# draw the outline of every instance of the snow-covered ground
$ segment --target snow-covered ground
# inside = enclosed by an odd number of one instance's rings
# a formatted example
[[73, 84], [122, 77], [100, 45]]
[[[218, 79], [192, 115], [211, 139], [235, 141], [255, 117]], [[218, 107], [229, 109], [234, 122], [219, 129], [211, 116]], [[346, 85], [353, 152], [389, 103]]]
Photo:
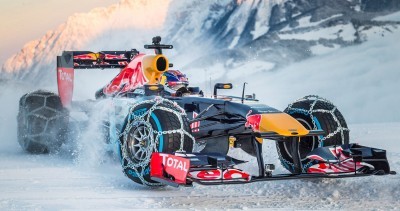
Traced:
[[[52, 155], [31, 155], [24, 153], [13, 139], [7, 139], [7, 143], [2, 143], [0, 151], [0, 210], [69, 209], [94, 209], [98, 210], [119, 209], [169, 209], [188, 208], [201, 210], [208, 209], [236, 209], [257, 208], [261, 210], [268, 208], [272, 210], [315, 209], [325, 210], [330, 209], [384, 210], [400, 208], [400, 176], [379, 176], [360, 178], [314, 181], [301, 180], [295, 181], [280, 181], [228, 186], [204, 186], [196, 185], [192, 188], [177, 188], [167, 187], [159, 189], [151, 189], [137, 185], [123, 175], [118, 162], [110, 160], [96, 167], [84, 167], [74, 162], [74, 158], [64, 154]], [[353, 133], [362, 144], [388, 148], [388, 158], [393, 169], [400, 170], [400, 156], [397, 137], [388, 135], [394, 131], [400, 130], [400, 123], [382, 124], [349, 125]], [[275, 158], [276, 154], [274, 145], [270, 143], [265, 145], [266, 152]]]
[[[0, 210], [17, 210], [94, 209], [98, 210], [121, 209], [172, 209], [188, 208], [198, 210], [213, 209], [248, 209], [270, 210], [317, 209], [321, 210], [334, 209], [373, 209], [377, 210], [400, 209], [400, 175], [376, 176], [365, 178], [338, 179], [313, 181], [307, 180], [266, 182], [242, 185], [216, 186], [211, 187], [196, 185], [192, 188], [178, 188], [166, 187], [159, 189], [152, 189], [135, 184], [123, 175], [119, 162], [106, 154], [99, 154], [96, 150], [96, 144], [86, 144], [91, 142], [95, 143], [100, 140], [88, 139], [79, 140], [82, 146], [95, 146], [94, 148], [81, 149], [78, 154], [65, 150], [57, 154], [45, 155], [31, 155], [22, 151], [16, 140], [16, 118], [18, 97], [31, 88], [18, 84], [7, 84], [7, 89], [3, 84], [0, 96], [1, 102], [0, 110], [5, 111], [0, 116], [0, 194]], [[395, 123], [382, 123], [350, 124], [352, 141], [362, 144], [387, 149], [389, 162], [393, 170], [400, 170], [400, 147], [396, 133], [400, 128], [400, 122]], [[275, 148], [274, 141], [265, 141], [264, 148], [266, 162], [279, 165]], [[237, 154], [242, 158], [251, 159], [239, 149], [230, 151], [230, 155]], [[256, 168], [256, 163], [254, 158], [244, 169], [253, 172]], [[277, 172], [286, 171], [281, 167], [277, 166]], [[82, 160], [89, 155], [91, 160]]]

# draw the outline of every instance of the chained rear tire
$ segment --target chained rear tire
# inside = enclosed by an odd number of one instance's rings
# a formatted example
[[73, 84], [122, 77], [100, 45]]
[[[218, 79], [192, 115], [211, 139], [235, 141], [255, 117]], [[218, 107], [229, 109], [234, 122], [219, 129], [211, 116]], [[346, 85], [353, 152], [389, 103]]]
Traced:
[[[120, 153], [123, 170], [126, 176], [137, 183], [149, 186], [163, 186], [160, 184], [150, 179], [150, 170], [149, 161], [151, 154], [154, 150], [146, 151], [142, 151], [139, 149], [149, 147], [150, 141], [146, 137], [152, 130], [157, 131], [168, 131], [181, 129], [181, 121], [174, 113], [158, 109], [154, 110], [150, 115], [148, 124], [140, 121], [132, 121], [129, 125], [129, 120], [133, 120], [133, 115], [141, 115], [148, 111], [152, 106], [154, 104], [144, 104], [138, 106], [132, 111], [128, 115], [122, 130], [124, 134], [120, 139]], [[158, 152], [172, 153], [179, 150], [181, 147], [181, 133], [172, 133], [170, 134], [161, 134], [159, 140], [155, 147]], [[183, 150], [187, 152], [192, 152], [193, 146], [193, 140], [188, 136], [184, 134]], [[191, 132], [187, 118], [185, 115], [181, 115], [183, 129], [188, 132]], [[176, 111], [178, 110], [171, 105], [162, 103], [157, 106]], [[151, 134], [155, 141], [156, 137], [156, 134]], [[149, 114], [146, 114], [145, 119], [147, 118]], [[141, 165], [141, 167], [137, 167], [137, 165]]]
[[19, 110], [17, 118], [18, 125], [17, 132], [18, 141], [21, 147], [27, 152], [37, 154], [46, 153], [59, 150], [60, 146], [65, 142], [68, 128], [68, 110], [63, 107], [59, 96], [51, 92], [40, 90], [23, 95], [20, 99], [19, 104]]
[[[315, 164], [315, 161], [312, 161], [306, 158], [307, 154], [316, 148], [321, 147], [346, 144], [349, 144], [349, 131], [345, 119], [339, 110], [329, 101], [317, 96], [307, 96], [298, 100], [287, 107], [284, 111], [296, 119], [306, 128], [310, 130], [315, 129], [323, 130], [326, 134], [324, 136], [312, 137], [302, 137], [299, 144], [299, 150], [303, 171], [306, 172], [309, 167]], [[277, 142], [277, 149], [279, 157], [283, 166], [291, 172], [294, 173], [293, 164], [293, 160], [291, 154], [291, 150], [292, 148], [290, 142], [283, 140]]]

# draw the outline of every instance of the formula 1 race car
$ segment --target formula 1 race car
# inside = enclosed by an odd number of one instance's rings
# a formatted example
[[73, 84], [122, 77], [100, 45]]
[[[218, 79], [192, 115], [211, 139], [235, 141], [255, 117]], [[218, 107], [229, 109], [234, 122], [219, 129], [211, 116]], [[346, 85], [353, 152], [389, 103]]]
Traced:
[[[190, 87], [186, 76], [178, 70], [168, 70], [173, 66], [161, 52], [165, 49], [173, 49], [172, 45], [160, 44], [162, 38], [154, 36], [152, 45], [145, 45], [144, 49], [155, 49], [155, 55], [146, 55], [134, 49], [130, 51], [103, 51], [96, 53], [85, 51], [64, 51], [57, 59], [57, 72], [58, 94], [40, 90], [25, 94], [20, 100], [18, 118], [18, 141], [24, 150], [31, 153], [45, 153], [59, 150], [62, 145], [70, 140], [74, 130], [71, 114], [76, 110], [85, 111], [90, 118], [90, 111], [99, 112], [94, 105], [99, 102], [104, 102], [106, 117], [101, 120], [103, 139], [94, 141], [105, 141], [120, 159], [123, 171], [128, 178], [143, 185], [154, 186], [170, 185], [175, 186], [191, 186], [193, 182], [206, 185], [227, 184], [239, 184], [260, 181], [311, 178], [336, 178], [394, 174], [390, 169], [385, 150], [367, 147], [356, 144], [349, 144], [349, 132], [345, 120], [340, 112], [331, 102], [317, 96], [308, 96], [291, 103], [283, 112], [260, 103], [253, 95], [245, 95], [245, 85], [241, 97], [219, 95], [218, 90], [233, 88], [231, 83], [216, 83], [211, 97], [204, 97], [204, 93], [197, 87]], [[120, 72], [110, 82], [95, 93], [96, 101], [72, 102], [74, 69], [98, 69], [100, 68], [121, 68]], [[274, 164], [264, 164], [262, 146], [264, 139], [275, 140], [278, 154], [282, 164], [290, 173], [286, 174], [272, 174], [275, 168]], [[258, 165], [258, 175], [253, 175], [238, 168], [238, 165], [246, 162], [227, 155], [230, 147], [239, 148], [256, 158]]]

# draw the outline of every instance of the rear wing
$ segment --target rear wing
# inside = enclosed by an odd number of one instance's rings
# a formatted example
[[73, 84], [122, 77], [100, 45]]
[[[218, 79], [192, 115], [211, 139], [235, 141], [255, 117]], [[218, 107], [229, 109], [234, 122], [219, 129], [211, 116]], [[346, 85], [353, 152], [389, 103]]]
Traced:
[[135, 56], [139, 53], [135, 48], [130, 51], [102, 51], [98, 52], [84, 51], [64, 51], [61, 56], [57, 56], [57, 74], [58, 92], [64, 107], [69, 107], [72, 100], [73, 89], [74, 73], [74, 69], [96, 69], [123, 68], [127, 66], [134, 56]]

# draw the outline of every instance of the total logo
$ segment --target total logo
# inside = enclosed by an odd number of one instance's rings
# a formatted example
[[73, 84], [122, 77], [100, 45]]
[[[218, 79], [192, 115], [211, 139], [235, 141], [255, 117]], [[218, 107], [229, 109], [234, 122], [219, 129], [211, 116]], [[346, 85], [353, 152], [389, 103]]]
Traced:
[[183, 161], [169, 156], [168, 154], [163, 154], [162, 153], [158, 154], [162, 157], [162, 164], [165, 166], [180, 170], [186, 172], [188, 172], [189, 168], [189, 166], [187, 166], [187, 162], [183, 162]]
[[71, 73], [65, 72], [64, 72], [60, 69], [59, 68], [58, 73], [60, 80], [64, 81], [73, 82], [73, 78], [71, 77], [73, 77]]

